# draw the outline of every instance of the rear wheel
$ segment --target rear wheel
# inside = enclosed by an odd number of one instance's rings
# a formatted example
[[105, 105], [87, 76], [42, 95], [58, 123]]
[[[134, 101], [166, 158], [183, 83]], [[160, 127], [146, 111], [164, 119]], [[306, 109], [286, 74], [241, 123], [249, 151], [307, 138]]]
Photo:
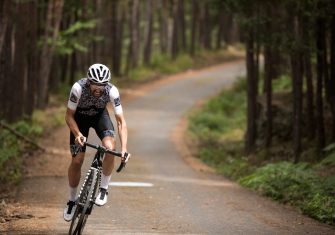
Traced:
[[80, 235], [82, 232], [86, 223], [88, 216], [90, 213], [92, 209], [93, 205], [94, 193], [97, 182], [97, 170], [95, 169], [91, 169], [88, 174], [82, 188], [79, 198], [78, 198], [76, 210], [72, 219], [69, 231], [69, 235]]

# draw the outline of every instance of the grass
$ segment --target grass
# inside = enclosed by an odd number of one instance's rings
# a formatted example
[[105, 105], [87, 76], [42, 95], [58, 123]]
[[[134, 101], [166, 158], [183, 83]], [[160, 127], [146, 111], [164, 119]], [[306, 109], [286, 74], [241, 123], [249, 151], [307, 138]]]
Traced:
[[[15, 184], [19, 182], [21, 178], [21, 168], [23, 159], [22, 155], [27, 151], [29, 151], [34, 148], [23, 141], [7, 129], [2, 129], [0, 133], [0, 181], [2, 182], [1, 186], [5, 187], [7, 185], [11, 184]], [[42, 134], [43, 130], [39, 125], [30, 121], [24, 120], [20, 121], [10, 125], [12, 129], [14, 129], [22, 135], [31, 139], [35, 139]]]
[[189, 136], [197, 142], [200, 148], [199, 157], [205, 162], [216, 169], [218, 172], [236, 180], [243, 172], [250, 172], [244, 158], [242, 158], [243, 140], [245, 125], [245, 112], [246, 108], [245, 103], [245, 89], [246, 85], [245, 80], [240, 79], [233, 89], [229, 90], [225, 90], [217, 97], [210, 100], [203, 106], [201, 110], [197, 111], [190, 116], [189, 127]]
[[204, 67], [236, 59], [244, 58], [244, 53], [242, 49], [235, 47], [230, 46], [230, 47], [223, 49], [215, 51], [197, 51], [193, 57], [186, 53], [183, 53], [173, 60], [170, 55], [157, 54], [153, 54], [151, 60], [150, 66], [146, 66], [142, 65], [134, 69], [129, 72], [127, 80], [138, 82], [149, 81], [155, 79], [164, 75], [169, 75], [185, 71], [189, 69], [195, 69]]
[[[20, 182], [22, 174], [22, 167], [24, 156], [33, 151], [35, 151], [35, 147], [27, 143], [7, 129], [0, 129], [0, 181], [2, 182], [1, 187], [5, 188], [9, 186]], [[65, 106], [55, 106], [46, 110], [36, 110], [30, 119], [24, 119], [10, 125], [10, 127], [20, 134], [37, 143], [39, 139], [43, 137], [44, 133], [48, 133], [48, 131], [65, 124], [64, 118], [65, 110]]]
[[[212, 167], [219, 173], [238, 182], [244, 186], [251, 188], [266, 196], [270, 197], [282, 203], [286, 203], [300, 208], [302, 212], [320, 221], [334, 225], [335, 221], [335, 143], [325, 148], [325, 158], [317, 163], [313, 161], [294, 164], [287, 160], [291, 157], [287, 149], [284, 137], [275, 139], [272, 148], [266, 149], [262, 146], [263, 140], [258, 141], [259, 151], [250, 156], [244, 156], [244, 135], [246, 127], [246, 83], [244, 79], [240, 79], [231, 90], [225, 90], [218, 96], [210, 100], [200, 109], [191, 114], [189, 118], [188, 137], [197, 145], [200, 159]], [[288, 92], [291, 85], [290, 77], [283, 76], [273, 82], [275, 92], [280, 93]], [[305, 159], [315, 159], [313, 147], [308, 145], [304, 150]], [[291, 117], [283, 112], [283, 117], [278, 118], [283, 122]], [[278, 133], [288, 128], [278, 129]], [[280, 95], [275, 97], [283, 98], [287, 96]], [[262, 127], [257, 131], [262, 132]], [[265, 135], [259, 134], [260, 138]]]

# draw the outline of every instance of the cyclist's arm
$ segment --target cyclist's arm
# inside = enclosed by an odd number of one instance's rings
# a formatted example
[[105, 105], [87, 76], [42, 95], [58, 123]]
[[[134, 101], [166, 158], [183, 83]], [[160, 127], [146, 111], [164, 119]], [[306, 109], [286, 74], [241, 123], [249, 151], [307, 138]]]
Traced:
[[[68, 108], [67, 109], [65, 117], [66, 122], [71, 131], [75, 137], [77, 142], [77, 139], [83, 137], [84, 137], [80, 131], [76, 122], [74, 118], [74, 116], [75, 110], [70, 110], [72, 109]], [[78, 143], [82, 145], [80, 140]]]
[[83, 145], [83, 140], [86, 139], [81, 137], [84, 137], [80, 131], [76, 122], [74, 118], [74, 115], [78, 105], [81, 96], [82, 90], [81, 86], [77, 81], [72, 87], [68, 101], [66, 114], [65, 117], [66, 122], [71, 131], [75, 137], [75, 142], [78, 144]]
[[114, 111], [116, 119], [119, 136], [120, 137], [121, 149], [122, 154], [123, 156], [126, 151], [127, 153], [127, 127], [126, 122], [124, 116], [122, 107], [119, 93], [118, 89], [114, 86], [110, 89], [110, 100], [112, 104]]
[[117, 113], [115, 114], [117, 125], [119, 135], [120, 139], [122, 155], [123, 154], [126, 152], [127, 152], [127, 134], [128, 136], [127, 129], [127, 125], [124, 117], [123, 112], [121, 113]]

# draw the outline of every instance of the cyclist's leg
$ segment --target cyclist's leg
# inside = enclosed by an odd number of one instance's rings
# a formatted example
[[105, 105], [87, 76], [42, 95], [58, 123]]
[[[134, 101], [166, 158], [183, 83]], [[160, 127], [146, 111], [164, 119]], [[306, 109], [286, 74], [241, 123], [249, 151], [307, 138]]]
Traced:
[[[74, 154], [78, 148], [75, 144], [75, 139], [74, 135], [70, 131], [70, 149], [72, 157], [68, 170], [69, 195], [69, 199], [63, 213], [64, 219], [68, 221], [72, 220], [76, 207], [75, 203], [77, 196], [77, 189], [80, 181], [81, 173], [81, 167], [83, 163], [86, 147], [80, 147], [77, 155], [75, 156]], [[89, 129], [88, 120], [83, 119], [85, 117], [79, 118], [75, 114], [75, 119], [77, 123], [79, 129], [82, 134], [87, 138]]]
[[[113, 155], [109, 154], [105, 154], [105, 156], [103, 160], [103, 175], [101, 176], [105, 177], [109, 176], [110, 179], [110, 176], [114, 167], [115, 158]], [[110, 136], [107, 136], [102, 139], [102, 145], [109, 149], [115, 150], [115, 138]], [[101, 187], [106, 189], [108, 188], [108, 184], [106, 186], [105, 182], [102, 181]], [[107, 184], [109, 181], [109, 178], [108, 180]]]
[[69, 186], [72, 188], [76, 188], [78, 185], [80, 181], [81, 171], [81, 167], [83, 163], [84, 159], [85, 152], [80, 152], [76, 155], [77, 156], [72, 158], [70, 165], [68, 169], [68, 178]]
[[[68, 176], [69, 184], [70, 188], [76, 188], [78, 185], [80, 181], [81, 171], [81, 167], [83, 163], [86, 149], [86, 146], [80, 147], [75, 144], [75, 137], [71, 131], [70, 133], [70, 147], [72, 158], [70, 165], [68, 169]], [[89, 130], [90, 126], [89, 124], [89, 120], [82, 117], [75, 116], [76, 121], [79, 129], [82, 134], [86, 137], [88, 137]], [[79, 147], [79, 151], [77, 155], [74, 155], [74, 153]]]
[[[108, 113], [107, 109], [105, 109], [102, 114], [99, 118], [96, 123], [97, 123], [95, 127], [93, 128], [95, 129], [97, 134], [101, 140], [103, 146], [109, 149], [115, 149], [114, 127]], [[110, 154], [105, 154], [105, 156], [103, 160], [103, 171], [101, 175], [100, 193], [96, 199], [96, 204], [101, 206], [105, 204], [107, 201], [107, 192], [108, 186], [111, 176], [112, 171], [114, 166], [114, 156]]]
[[[115, 150], [116, 143], [115, 138], [115, 133], [113, 124], [111, 120], [108, 112], [106, 108], [101, 115], [99, 117], [94, 128], [97, 134], [102, 142], [102, 145], [107, 148]], [[107, 176], [111, 175], [114, 165], [114, 156], [110, 154], [105, 154], [105, 156], [103, 162], [103, 172], [105, 176]]]

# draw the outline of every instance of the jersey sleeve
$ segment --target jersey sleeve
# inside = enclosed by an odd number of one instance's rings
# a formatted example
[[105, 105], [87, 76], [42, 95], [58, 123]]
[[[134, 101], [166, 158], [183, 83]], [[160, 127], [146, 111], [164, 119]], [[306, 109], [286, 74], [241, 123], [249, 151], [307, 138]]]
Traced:
[[77, 83], [75, 83], [72, 87], [69, 98], [67, 107], [72, 110], [76, 110], [81, 96], [82, 90], [81, 86]]
[[115, 114], [121, 114], [123, 111], [122, 107], [119, 93], [118, 89], [114, 86], [110, 89], [110, 91], [109, 96], [110, 94], [110, 100], [114, 109]]

